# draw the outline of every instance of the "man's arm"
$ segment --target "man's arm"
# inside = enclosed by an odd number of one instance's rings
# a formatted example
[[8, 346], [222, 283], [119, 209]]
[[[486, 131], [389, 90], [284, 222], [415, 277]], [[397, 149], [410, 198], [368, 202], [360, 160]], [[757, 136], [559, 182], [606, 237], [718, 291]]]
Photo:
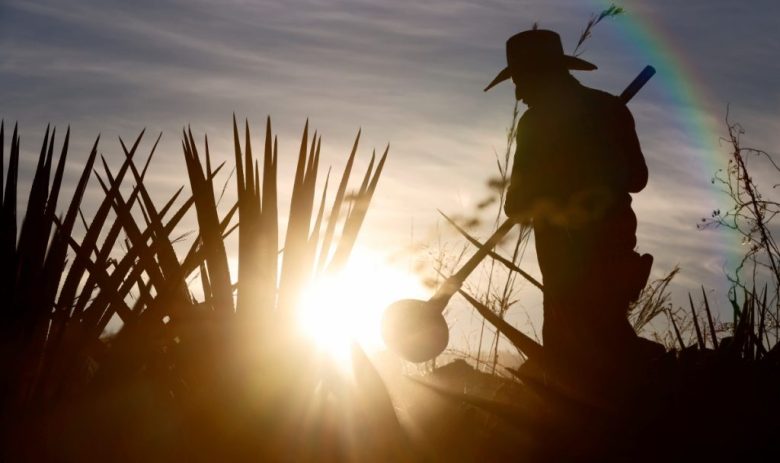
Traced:
[[626, 190], [630, 193], [638, 193], [645, 187], [648, 181], [648, 169], [636, 133], [634, 120], [629, 110], [624, 104], [620, 104], [619, 108], [618, 129], [618, 138], [624, 158], [625, 166], [625, 173]]
[[510, 183], [507, 189], [504, 206], [504, 211], [507, 216], [520, 223], [527, 223], [531, 220], [530, 194], [531, 188], [529, 184], [530, 180], [527, 175], [529, 158], [527, 148], [525, 132], [526, 119], [525, 114], [518, 123], [516, 138], [516, 148], [512, 166], [512, 171], [510, 179]]

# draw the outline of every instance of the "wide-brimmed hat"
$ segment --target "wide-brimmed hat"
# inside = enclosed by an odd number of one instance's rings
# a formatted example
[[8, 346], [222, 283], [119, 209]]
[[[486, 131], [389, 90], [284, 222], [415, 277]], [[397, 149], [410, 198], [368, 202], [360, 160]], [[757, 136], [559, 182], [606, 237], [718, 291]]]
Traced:
[[555, 31], [534, 29], [521, 32], [509, 38], [506, 44], [506, 50], [508, 66], [502, 70], [484, 90], [486, 91], [501, 82], [511, 78], [513, 71], [526, 70], [537, 70], [541, 71], [553, 69], [590, 70], [598, 69], [595, 65], [582, 59], [564, 54], [560, 37]]

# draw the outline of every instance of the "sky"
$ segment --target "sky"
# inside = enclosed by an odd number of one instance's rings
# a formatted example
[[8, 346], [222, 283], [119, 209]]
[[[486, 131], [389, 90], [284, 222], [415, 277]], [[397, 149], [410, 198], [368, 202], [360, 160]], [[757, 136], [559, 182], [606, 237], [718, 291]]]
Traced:
[[[496, 153], [503, 153], [514, 101], [512, 85], [504, 84], [485, 94], [482, 89], [505, 64], [505, 39], [535, 24], [559, 32], [566, 52], [571, 52], [589, 16], [609, 6], [607, 2], [591, 0], [394, 1], [328, 0], [231, 1], [209, 2], [197, 0], [116, 2], [97, 0], [54, 1], [1, 0], [0, 9], [0, 118], [19, 122], [22, 139], [22, 183], [29, 180], [45, 125], [72, 128], [70, 188], [94, 138], [101, 133], [101, 151], [116, 163], [122, 158], [118, 138], [131, 139], [144, 127], [152, 134], [164, 133], [149, 179], [162, 200], [186, 180], [179, 138], [183, 125], [191, 126], [195, 134], [208, 133], [213, 153], [231, 160], [231, 114], [255, 124], [255, 143], [259, 143], [264, 119], [269, 114], [280, 141], [280, 179], [290, 179], [300, 135], [306, 120], [322, 134], [323, 163], [342, 166], [356, 133], [361, 128], [360, 165], [365, 167], [372, 149], [382, 150], [390, 143], [390, 157], [358, 243], [386, 256], [397, 256], [412, 245], [432, 244], [438, 232], [446, 242], [459, 243], [440, 221], [437, 208], [451, 215], [468, 213], [487, 195], [486, 180], [496, 174]], [[650, 172], [648, 188], [634, 197], [640, 251], [655, 255], [654, 278], [679, 265], [682, 269], [673, 287], [676, 301], [704, 285], [725, 313], [726, 273], [740, 252], [738, 239], [722, 230], [697, 230], [697, 223], [716, 209], [727, 209], [729, 202], [710, 178], [725, 165], [729, 148], [718, 140], [726, 134], [725, 115], [746, 127], [745, 143], [774, 153], [780, 145], [780, 34], [777, 29], [780, 4], [773, 0], [626, 1], [615, 3], [627, 12], [597, 25], [581, 56], [599, 66], [595, 72], [574, 72], [584, 84], [617, 94], [648, 63], [659, 72], [629, 104]], [[516, 321], [540, 319], [540, 298], [530, 288], [510, 316]], [[462, 338], [473, 338], [474, 315], [465, 308], [451, 317]], [[761, 168], [755, 174], [770, 190], [775, 181]], [[538, 277], [531, 250], [522, 265]], [[147, 150], [155, 137], [146, 136]]]

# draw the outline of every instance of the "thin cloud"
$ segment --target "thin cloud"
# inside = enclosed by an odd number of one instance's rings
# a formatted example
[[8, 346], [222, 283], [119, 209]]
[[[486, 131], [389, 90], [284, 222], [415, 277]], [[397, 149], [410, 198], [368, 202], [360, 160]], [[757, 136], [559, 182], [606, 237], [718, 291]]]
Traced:
[[[397, 249], [407, 245], [410, 220], [420, 232], [435, 225], [437, 207], [448, 212], [471, 208], [484, 197], [484, 179], [496, 174], [494, 152], [502, 152], [512, 107], [512, 88], [507, 84], [486, 94], [481, 89], [504, 64], [504, 40], [535, 22], [559, 31], [569, 52], [594, 5], [573, 0], [519, 2], [507, 0], [482, 2], [437, 0], [428, 2], [308, 1], [219, 2], [193, 1], [143, 1], [127, 3], [81, 0], [69, 3], [5, 1], [0, 19], [0, 74], [2, 118], [21, 121], [27, 182], [44, 123], [73, 124], [73, 164], [84, 158], [97, 133], [103, 133], [101, 148], [111, 160], [123, 159], [116, 137], [132, 138], [142, 128], [165, 132], [150, 180], [161, 187], [160, 198], [181, 184], [180, 127], [191, 123], [195, 134], [207, 133], [216, 158], [231, 162], [230, 114], [247, 115], [255, 124], [255, 139], [261, 137], [264, 116], [271, 113], [282, 148], [281, 169], [291, 169], [305, 118], [324, 135], [322, 144], [335, 168], [344, 158], [359, 126], [364, 128], [360, 163], [366, 163], [370, 150], [391, 143], [391, 154], [363, 238], [380, 249]], [[695, 224], [723, 199], [709, 180], [726, 152], [708, 153], [678, 119], [684, 108], [694, 117], [713, 117], [718, 128], [730, 101], [757, 144], [770, 149], [778, 143], [777, 114], [780, 45], [766, 26], [778, 13], [777, 3], [763, 0], [747, 8], [727, 1], [674, 3], [666, 0], [652, 6], [626, 4], [631, 20], [653, 23], [701, 80], [696, 90], [713, 97], [692, 109], [667, 98], [666, 82], [659, 76], [630, 104], [651, 172], [650, 187], [635, 198], [641, 249], [655, 255], [657, 272], [682, 264], [682, 287], [721, 282], [727, 240], [714, 232], [697, 232]], [[646, 50], [623, 36], [616, 24], [603, 23], [588, 44], [585, 56], [601, 66], [597, 72], [576, 74], [584, 83], [616, 93], [651, 59]], [[77, 176], [69, 175], [66, 191]]]

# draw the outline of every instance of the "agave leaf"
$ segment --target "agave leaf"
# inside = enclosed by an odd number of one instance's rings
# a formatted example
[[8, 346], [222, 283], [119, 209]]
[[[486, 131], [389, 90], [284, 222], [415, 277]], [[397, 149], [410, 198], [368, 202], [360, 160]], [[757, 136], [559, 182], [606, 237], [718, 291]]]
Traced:
[[[81, 224], [84, 229], [84, 230], [88, 230], [90, 225], [88, 223], [81, 208], [79, 208], [78, 211], [78, 215], [81, 222]], [[99, 251], [95, 245], [91, 251], [92, 251], [96, 256]], [[92, 173], [91, 171], [90, 174]]]
[[391, 397], [380, 375], [364, 351], [358, 344], [353, 342], [351, 352], [356, 396], [363, 411], [369, 419], [367, 420], [372, 425], [371, 430], [382, 435], [384, 439], [400, 444], [404, 436], [402, 428], [397, 418]]
[[[47, 152], [53, 151], [53, 143], [49, 143], [49, 127], [47, 127], [27, 202], [28, 206], [23, 219], [18, 242], [15, 249], [13, 262], [15, 266], [10, 272], [12, 291], [12, 299], [6, 302], [8, 319], [4, 321], [10, 326], [15, 337], [7, 341], [9, 345], [3, 346], [3, 368], [9, 376], [7, 387], [12, 400], [20, 404], [25, 404], [29, 401], [34, 390], [39, 370], [41, 354], [45, 333], [39, 328], [48, 314], [47, 310], [36, 303], [38, 295], [34, 288], [39, 279], [43, 257], [45, 255], [48, 236], [42, 235], [43, 205], [48, 197], [48, 189]], [[14, 355], [8, 355], [12, 351]]]
[[[61, 224], [54, 216], [53, 222], [56, 227], [52, 243], [46, 257], [44, 279], [45, 284], [43, 290], [43, 299], [53, 307], [61, 276], [66, 269], [66, 258], [69, 241], [72, 236], [72, 231], [76, 218], [97, 154], [97, 148], [100, 136], [96, 138], [70, 202], [64, 219]], [[67, 315], [65, 311], [55, 312], [52, 318], [51, 332], [49, 338], [48, 347], [50, 351], [56, 351], [59, 344]]]
[[[67, 318], [68, 314], [57, 313], [50, 331], [43, 360], [44, 362], [42, 384], [70, 384], [74, 378], [78, 376], [80, 367], [86, 354], [83, 349], [93, 347], [98, 341], [99, 333], [91, 333], [86, 323], [72, 322]], [[104, 283], [106, 276], [107, 263], [104, 259], [93, 262], [88, 258], [84, 262], [91, 281], [97, 280], [102, 287], [109, 286]], [[89, 250], [81, 250], [78, 243], [69, 235], [65, 236], [61, 230], [62, 225], [59, 220], [55, 218], [56, 234], [62, 237], [79, 255], [80, 251], [89, 255]], [[116, 291], [98, 292], [98, 300], [102, 297], [119, 297]], [[65, 337], [65, 331], [76, 329], [81, 333], [79, 337]], [[48, 393], [53, 394], [60, 390], [58, 386], [53, 391], [50, 386]]]
[[485, 305], [469, 294], [461, 288], [458, 292], [492, 325], [502, 334], [519, 350], [525, 354], [528, 358], [543, 359], [543, 351], [542, 346], [526, 335], [512, 326], [502, 318], [496, 314]]
[[[108, 181], [112, 189], [117, 188], [113, 203], [117, 221], [121, 223], [126, 235], [132, 246], [140, 249], [139, 256], [139, 263], [150, 277], [153, 285], [158, 289], [165, 286], [165, 280], [155, 259], [155, 252], [147, 245], [146, 240], [142, 240], [142, 233], [137, 224], [132, 216], [131, 211], [140, 190], [140, 185], [137, 185], [133, 190], [130, 201], [125, 202], [119, 189], [119, 185], [114, 182], [113, 177], [107, 165], [104, 165]], [[110, 190], [106, 188], [98, 175], [98, 179], [107, 195]], [[131, 158], [128, 162], [132, 163]]]
[[[94, 250], [95, 259], [93, 263], [88, 257], [84, 262], [88, 271], [87, 278], [73, 306], [71, 313], [71, 317], [79, 318], [84, 312], [86, 307], [91, 301], [94, 309], [96, 302], [92, 297], [94, 290], [98, 288], [98, 281], [99, 275], [94, 274], [95, 263], [104, 263], [107, 265], [109, 257], [120, 234], [123, 228], [121, 221], [116, 220], [112, 223], [100, 248]], [[68, 313], [64, 313], [59, 317], [62, 321], [59, 323], [65, 323]], [[91, 254], [89, 248], [84, 251], [87, 255]], [[112, 275], [119, 275], [115, 267], [115, 271]], [[115, 287], [112, 292], [116, 292]]]
[[[134, 204], [137, 204], [143, 221], [143, 225], [146, 227], [151, 227], [151, 222], [150, 215], [147, 209], [142, 201], [138, 201]], [[139, 191], [139, 197], [140, 195], [140, 189], [143, 188], [143, 185], [134, 185]], [[140, 224], [139, 227], [140, 229]]]
[[[490, 250], [488, 254], [491, 258], [495, 259], [500, 262], [512, 271], [515, 271], [539, 289], [543, 291], [543, 285], [529, 274], [521, 269], [515, 264], [494, 251]], [[437, 211], [443, 216], [448, 223], [452, 226], [473, 245], [479, 248], [483, 248], [484, 244], [479, 241], [461, 227], [453, 220], [441, 211]]]
[[[303, 260], [304, 252], [308, 237], [311, 215], [311, 203], [306, 200], [305, 196], [308, 192], [306, 181], [307, 163], [308, 129], [308, 119], [303, 130], [291, 199], [290, 211], [285, 241], [280, 282], [279, 299], [279, 308], [284, 312], [289, 314], [294, 310], [303, 282], [303, 269], [306, 264]], [[316, 139], [312, 143], [312, 151], [314, 148]], [[313, 153], [309, 155], [309, 160], [313, 159]]]
[[13, 133], [11, 139], [11, 147], [9, 153], [8, 170], [6, 178], [5, 191], [3, 197], [3, 206], [1, 223], [3, 228], [3, 239], [0, 243], [5, 250], [5, 255], [10, 256], [14, 256], [15, 261], [17, 237], [17, 192], [18, 170], [19, 154], [20, 142], [18, 134], [18, 125], [15, 124]]
[[5, 163], [4, 146], [5, 141], [4, 120], [0, 119], [0, 210], [2, 209], [4, 194], [4, 165]]
[[[200, 262], [207, 256], [207, 251], [202, 243], [200, 234], [195, 239], [187, 254], [182, 262], [179, 278], [184, 278], [200, 266]], [[220, 235], [223, 236], [224, 231], [229, 224], [233, 216], [238, 211], [238, 203], [236, 203], [230, 210], [222, 220], [219, 227]], [[212, 285], [212, 293], [213, 291], [213, 283]]]
[[333, 257], [328, 266], [328, 272], [337, 272], [345, 265], [357, 239], [358, 234], [361, 227], [375, 190], [389, 151], [389, 144], [385, 150], [379, 162], [375, 172], [373, 172], [373, 168], [375, 157], [373, 154], [359, 191], [355, 196], [354, 207], [348, 214], [345, 222], [341, 238], [337, 246]]
[[[172, 314], [176, 307], [172, 304], [176, 289], [175, 285], [168, 285], [154, 298], [141, 315], [142, 320], [150, 320], [154, 323], [159, 324], [164, 316]], [[200, 267], [201, 263], [208, 258], [208, 250], [203, 246], [200, 236], [196, 238], [182, 263], [178, 274], [173, 276], [173, 281], [186, 280], [187, 276], [195, 269]], [[220, 233], [226, 229], [235, 212], [239, 209], [237, 202], [231, 209], [219, 225]], [[208, 272], [211, 283], [211, 273]], [[212, 295], [214, 288], [212, 283]], [[230, 288], [232, 292], [232, 284]]]
[[[136, 272], [137, 268], [133, 268], [133, 272], [125, 282], [130, 285], [129, 288], [137, 287], [137, 297], [130, 311], [133, 317], [137, 319], [137, 315], [140, 315], [149, 304], [153, 301], [155, 297], [151, 292], [152, 284], [150, 280], [145, 279], [141, 272]], [[172, 300], [168, 302], [175, 307], [174, 302], [178, 297], [175, 285], [169, 285], [164, 288], [171, 288], [171, 293]], [[125, 325], [130, 325], [131, 323], [126, 322]], [[136, 320], [130, 320], [130, 322], [134, 322]], [[121, 316], [120, 312], [116, 312]]]
[[[744, 289], [743, 295], [744, 299], [741, 309], [737, 308], [738, 318], [736, 325], [734, 337], [732, 343], [733, 351], [741, 355], [747, 355], [748, 332], [751, 330], [750, 323], [751, 318], [750, 314], [753, 305], [752, 300], [754, 293]], [[735, 298], [732, 303], [736, 304]]]
[[314, 224], [312, 228], [312, 232], [309, 238], [310, 244], [316, 247], [319, 240], [321, 226], [323, 219], [326, 202], [326, 198], [328, 189], [329, 181], [331, 171], [329, 168], [326, 176], [322, 194], [318, 211]]
[[[101, 316], [99, 314], [111, 309], [106, 309], [110, 298], [101, 298], [99, 292], [97, 298], [93, 300], [90, 295], [97, 286], [96, 278], [103, 275], [92, 275], [96, 268], [107, 270], [112, 261], [109, 257], [119, 236], [127, 220], [117, 217], [111, 222], [111, 226], [99, 249], [95, 244], [92, 250], [95, 255], [95, 262], [89, 266], [90, 273], [73, 310], [73, 315], [84, 313], [83, 318], [88, 326], [93, 326], [95, 317]], [[110, 295], [120, 295], [123, 299], [128, 292], [121, 290], [117, 290], [116, 287], [129, 269], [129, 265], [134, 265], [141, 271], [145, 267], [136, 264], [137, 254], [142, 248], [133, 248], [129, 240], [125, 239], [126, 252], [122, 260], [114, 265], [115, 272], [111, 273], [111, 278], [118, 282], [108, 292], [103, 285], [101, 289]], [[133, 189], [127, 201], [120, 200], [113, 204], [114, 208], [118, 206], [135, 204], [142, 182]], [[143, 177], [156, 147], [156, 143], [148, 157], [141, 175]], [[116, 183], [107, 166], [103, 160], [104, 166], [112, 183]], [[105, 193], [106, 185], [98, 175], [98, 180]], [[147, 229], [141, 241], [146, 242], [149, 234]], [[120, 138], [120, 143], [127, 155], [127, 150]], [[84, 307], [90, 302], [92, 302], [88, 310]], [[131, 161], [130, 167], [136, 168]]]
[[[138, 171], [134, 164], [130, 164], [131, 172], [138, 187], [143, 206], [148, 216], [148, 221], [153, 233], [153, 243], [159, 262], [161, 272], [164, 278], [169, 278], [178, 268], [178, 261], [174, 250], [172, 244], [165, 233], [161, 215], [157, 210], [143, 182], [143, 177]], [[149, 158], [150, 160], [154, 153], [163, 133], [161, 133], [153, 145]], [[174, 196], [174, 198], [182, 191], [181, 187]], [[128, 153], [123, 145], [126, 157]]]
[[194, 139], [190, 129], [189, 133], [185, 133], [183, 142], [185, 160], [195, 203], [196, 212], [207, 263], [208, 272], [214, 295], [214, 309], [221, 313], [232, 313], [234, 309], [233, 305], [232, 288], [224, 242], [219, 229], [219, 222], [213, 190], [211, 183], [204, 175]]
[[[95, 326], [94, 333], [100, 334], [113, 314], [112, 310], [107, 309], [111, 302], [114, 294], [122, 295], [122, 300], [132, 286], [132, 282], [136, 281], [139, 277], [132, 274], [125, 280], [125, 276], [130, 272], [141, 272], [141, 267], [135, 265], [139, 249], [131, 248], [119, 261], [106, 286], [102, 286], [98, 296], [85, 314], [85, 323], [89, 326]], [[189, 198], [174, 214], [165, 227], [163, 233], [166, 237], [171, 233], [194, 203], [193, 198]], [[176, 194], [162, 210], [160, 215], [164, 216], [176, 197]], [[144, 232], [144, 239], [148, 238], [153, 230], [149, 229]], [[186, 276], [189, 272], [184, 272], [180, 266], [178, 275]], [[119, 303], [118, 308], [124, 308], [123, 304]]]
[[755, 360], [754, 344], [752, 339], [754, 335], [756, 305], [757, 303], [757, 294], [755, 288], [755, 282], [751, 291], [750, 304], [750, 308], [746, 313], [748, 321], [745, 327], [745, 355], [748, 360]]
[[246, 174], [244, 191], [253, 196], [255, 191], [254, 179], [252, 174], [253, 172], [253, 160], [251, 146], [251, 141], [250, 130], [248, 120], [245, 119], [245, 176]]
[[22, 222], [17, 249], [16, 291], [16, 300], [12, 302], [19, 316], [25, 319], [25, 324], [35, 323], [36, 314], [32, 308], [36, 307], [33, 301], [36, 297], [35, 287], [40, 274], [49, 235], [44, 235], [44, 217], [46, 201], [48, 197], [50, 156], [53, 150], [54, 133], [52, 133], [50, 142], [49, 134], [50, 126], [47, 127], [28, 198], [28, 203], [25, 215]]
[[[304, 179], [305, 191], [304, 197], [306, 202], [312, 204], [308, 208], [310, 211], [313, 207], [313, 203], [317, 177], [318, 173], [321, 144], [321, 136], [318, 137], [316, 131], [311, 146], [309, 158], [307, 162], [306, 174]], [[309, 217], [312, 216], [310, 212]]]
[[41, 150], [38, 159], [28, 199], [28, 203], [27, 212], [24, 217], [20, 234], [19, 249], [25, 248], [32, 236], [29, 231], [36, 214], [43, 210], [48, 188], [48, 181], [44, 182], [47, 148], [49, 147], [50, 126], [47, 125]]
[[370, 182], [371, 177], [376, 159], [376, 151], [373, 149], [371, 158], [368, 166], [365, 173], [360, 187], [357, 196], [364, 193], [367, 189]]
[[[129, 314], [130, 310], [124, 302], [127, 292], [117, 289], [124, 280], [127, 270], [143, 272], [143, 267], [132, 265], [135, 261], [130, 259], [126, 261], [129, 265], [124, 265], [120, 263], [112, 273], [108, 275], [107, 268], [106, 249], [110, 249], [106, 246], [100, 251], [98, 260], [94, 261], [89, 259], [85, 260], [85, 267], [94, 283], [100, 290], [95, 298], [84, 313], [82, 320], [85, 327], [93, 326], [92, 321], [100, 316], [95, 314], [104, 312], [112, 302], [117, 303]], [[73, 238], [68, 238], [69, 244], [76, 254], [84, 250]], [[120, 314], [125, 321], [129, 320], [129, 316], [124, 313]]]
[[272, 260], [270, 275], [274, 275], [274, 282], [276, 279], [277, 257], [277, 253], [279, 246], [278, 241], [278, 218], [277, 187], [278, 143], [276, 137], [273, 137], [273, 147], [271, 144], [272, 130], [270, 116], [267, 120], [265, 146], [263, 176], [262, 215], [262, 231], [261, 235], [265, 238], [264, 252], [270, 252], [271, 257], [267, 256], [263, 259]]
[[[328, 170], [328, 174], [325, 178], [325, 186], [322, 192], [322, 197], [320, 201], [320, 206], [310, 234], [307, 238], [307, 242], [304, 246], [304, 252], [301, 259], [305, 266], [301, 273], [301, 278], [305, 281], [310, 278], [313, 270], [317, 251], [317, 245], [319, 241], [320, 226], [325, 209], [325, 197], [328, 192], [328, 180], [330, 176], [330, 170]], [[306, 182], [306, 206], [310, 218], [314, 207], [314, 199], [315, 185], [317, 178], [317, 171], [319, 168], [321, 137], [317, 141], [317, 148], [313, 158], [310, 158], [311, 165], [307, 173]]]
[[[279, 217], [278, 215], [279, 205], [277, 179], [277, 174], [279, 167], [279, 142], [276, 136], [274, 136], [273, 166], [269, 180], [271, 180], [270, 193], [263, 196], [263, 212], [267, 211], [266, 215], [268, 222], [267, 224], [270, 228], [271, 233], [268, 235], [273, 238], [272, 242], [269, 238], [269, 243], [274, 245], [270, 247], [277, 255], [279, 251]], [[276, 262], [273, 269], [277, 268]], [[265, 171], [263, 175], [265, 178]]]
[[[256, 235], [253, 231], [255, 224], [253, 219], [256, 212], [253, 207], [253, 202], [251, 198], [253, 186], [251, 160], [251, 137], [249, 131], [248, 121], [245, 120], [245, 143], [246, 157], [242, 152], [239, 140], [237, 125], [234, 113], [233, 122], [234, 148], [237, 178], [237, 203], [239, 207], [239, 217], [242, 227], [239, 237], [239, 255], [254, 256]], [[238, 273], [237, 278], [239, 283], [236, 301], [236, 312], [243, 312], [253, 306], [255, 296], [253, 259], [247, 258], [240, 258], [238, 264]]]
[[[9, 153], [8, 170], [4, 187], [1, 188], [3, 198], [0, 209], [0, 297], [5, 301], [13, 301], [15, 296], [15, 287], [17, 260], [16, 249], [17, 214], [16, 204], [17, 200], [17, 183], [18, 171], [19, 143], [16, 124], [11, 137], [11, 143]], [[8, 315], [13, 309], [9, 306], [4, 306], [2, 310], [4, 315]], [[4, 146], [4, 142], [0, 139], [0, 146]], [[1, 164], [5, 159], [0, 159]]]
[[689, 300], [692, 316], [692, 318], [696, 334], [698, 346], [698, 350], [704, 350], [706, 347], [705, 341], [698, 323], [698, 319], [694, 305], [692, 299], [690, 292], [689, 295]]
[[[99, 275], [92, 275], [90, 268], [93, 272], [96, 266], [90, 259], [90, 253], [95, 252], [96, 261], [102, 265], [106, 262], [123, 227], [124, 222], [118, 218], [112, 222], [108, 233], [101, 247], [97, 248], [97, 240], [101, 232], [109, 211], [114, 205], [113, 199], [118, 193], [119, 181], [114, 181], [112, 189], [108, 190], [98, 175], [98, 180], [106, 195], [99, 207], [96, 215], [89, 227], [85, 236], [79, 248], [75, 248], [74, 264], [70, 267], [57, 303], [58, 310], [55, 315], [56, 325], [64, 325], [70, 313], [80, 314], [90, 299], [90, 294], [96, 286], [95, 278]], [[87, 280], [74, 306], [72, 305], [75, 298], [77, 286], [86, 272]], [[133, 201], [138, 192], [136, 188], [131, 197]]]
[[319, 257], [317, 268], [318, 273], [322, 271], [328, 259], [330, 253], [331, 245], [340, 214], [346, 190], [360, 139], [361, 131], [359, 130], [356, 137], [350, 154], [343, 172], [337, 192], [332, 206]]
[[[131, 323], [124, 326], [117, 344], [112, 349], [113, 357], [103, 362], [112, 365], [123, 351], [133, 352], [133, 356], [124, 360], [132, 362], [131, 369], [145, 362], [144, 346], [150, 335], [161, 336], [164, 328], [163, 317], [178, 310], [184, 302], [178, 296], [178, 285], [168, 285], [153, 297], [149, 292], [149, 287], [147, 283], [141, 276], [139, 267], [135, 266], [132, 272], [124, 282], [122, 288], [123, 293], [134, 285], [138, 287], [139, 299], [130, 313], [137, 315]], [[110, 319], [111, 313], [107, 312], [101, 318], [98, 325], [99, 333], [103, 330]], [[172, 281], [180, 281], [186, 277], [184, 270], [180, 268], [180, 273], [172, 278]], [[150, 301], [143, 312], [141, 299]], [[185, 304], [192, 304], [188, 299]]]
[[748, 317], [746, 317], [747, 292], [745, 290], [745, 299], [742, 303], [742, 308], [739, 305], [736, 294], [729, 297], [734, 313], [735, 320], [734, 321], [734, 330], [732, 342], [730, 343], [731, 351], [736, 354], [741, 354], [744, 340], [744, 326], [746, 323]]
[[[198, 235], [195, 239], [181, 266], [181, 274], [185, 277], [199, 265], [193, 256], [202, 248], [200, 241], [200, 236]], [[165, 228], [165, 233], [170, 234], [192, 204], [194, 204], [194, 199], [190, 198], [174, 216]], [[233, 214], [237, 211], [238, 204], [236, 203], [223, 220], [221, 225], [221, 229], [224, 230], [232, 218]]]
[[704, 301], [705, 308], [709, 327], [713, 344], [714, 349], [718, 350], [718, 341], [710, 308], [707, 296], [703, 286], [701, 288]]
[[[273, 136], [270, 116], [266, 122], [266, 130], [264, 148], [262, 190], [259, 220], [257, 233], [258, 239], [256, 253], [258, 261], [256, 278], [255, 282], [257, 289], [256, 295], [257, 299], [256, 307], [266, 312], [271, 311], [275, 306], [277, 285], [279, 234], [278, 225], [277, 186], [277, 156], [278, 148], [276, 140]], [[261, 189], [257, 186], [258, 194]]]
[[86, 260], [89, 259], [89, 250], [94, 248], [104, 224], [112, 207], [114, 196], [118, 193], [119, 187], [129, 167], [130, 162], [145, 132], [141, 131], [130, 151], [130, 155], [125, 161], [118, 172], [114, 185], [107, 195], [99, 205], [90, 225], [81, 243], [82, 252], [77, 253], [60, 291], [57, 306], [57, 311], [66, 311], [70, 306], [70, 301], [73, 301], [79, 284], [85, 271]]
[[254, 182], [256, 186], [255, 189], [253, 199], [254, 199], [253, 210], [260, 212], [261, 208], [261, 197], [260, 184], [259, 165], [258, 160], [254, 160]]
[[[22, 343], [16, 347], [19, 352], [16, 362], [17, 369], [12, 366], [11, 371], [17, 370], [18, 390], [24, 394], [24, 400], [31, 400], [36, 390], [42, 367], [51, 311], [51, 305], [44, 299], [45, 293], [39, 287], [44, 271], [44, 263], [51, 230], [51, 222], [54, 215], [48, 216], [46, 206], [50, 199], [49, 186], [56, 129], [52, 133], [50, 139], [48, 126], [40, 153], [28, 201], [27, 209], [23, 222], [17, 252], [16, 287], [11, 305], [16, 311], [16, 316], [19, 323], [15, 327]], [[55, 185], [54, 197], [58, 194], [59, 185]], [[63, 156], [67, 151], [67, 141], [63, 148]]]
[[245, 189], [243, 165], [242, 156], [243, 156], [241, 152], [237, 126], [235, 114], [233, 114], [233, 129], [235, 153], [236, 176], [237, 194], [237, 198], [241, 198]]
[[149, 226], [152, 232], [153, 245], [156, 250], [161, 270], [167, 280], [178, 269], [179, 265], [172, 242], [165, 230], [165, 226], [162, 221], [166, 211], [182, 191], [183, 187], [178, 190], [168, 202], [163, 210], [158, 212], [142, 183], [139, 183], [143, 203], [149, 217]]
[[765, 284], [761, 300], [760, 315], [758, 327], [758, 333], [756, 337], [756, 342], [762, 355], [766, 353], [766, 349], [765, 349], [763, 344], [765, 332], [766, 316], [768, 311], [767, 300], [767, 285]]
[[[122, 222], [117, 220], [113, 224], [104, 242], [101, 250], [94, 249], [97, 260], [106, 259], [112, 249], [119, 232], [122, 228]], [[134, 265], [135, 261], [141, 248], [130, 248], [117, 265], [112, 276], [122, 278], [130, 269], [130, 265]], [[170, 234], [189, 209], [194, 200], [190, 197], [179, 209], [160, 233], [165, 236]], [[90, 276], [74, 309], [74, 314], [81, 313], [89, 299], [89, 295], [96, 284]], [[184, 187], [181, 187], [161, 210], [160, 217], [164, 217]], [[144, 169], [136, 178], [140, 180], [139, 185], [134, 191], [130, 199], [134, 202], [135, 194], [142, 189], [142, 181], [146, 171], [146, 165]], [[151, 236], [152, 229], [146, 229], [141, 238], [141, 242], [146, 242]], [[93, 308], [100, 314], [105, 307], [99, 305]], [[116, 292], [117, 281], [110, 293]], [[98, 300], [108, 304], [103, 298]], [[132, 163], [134, 174], [137, 174]], [[151, 157], [151, 153], [146, 164]]]
[[46, 229], [45, 233], [47, 237], [50, 234], [53, 223], [53, 219], [56, 214], [56, 210], [65, 164], [67, 157], [70, 134], [70, 127], [68, 127], [66, 133], [54, 178], [51, 186], [51, 190], [47, 201], [45, 214], [46, 218], [45, 225]]
[[199, 266], [200, 268], [200, 274], [203, 292], [204, 300], [212, 299], [212, 292], [210, 283], [208, 279], [208, 274], [207, 274], [205, 266], [202, 261]]
[[[119, 194], [115, 203], [117, 219], [115, 223], [120, 224], [125, 233], [125, 245], [128, 251], [132, 249], [137, 251], [138, 259], [134, 264], [132, 270], [136, 276], [131, 282], [135, 282], [139, 288], [143, 287], [141, 277], [144, 273], [149, 276], [150, 284], [158, 290], [168, 286], [155, 259], [155, 252], [147, 243], [146, 239], [151, 233], [144, 233], [140, 230], [130, 214], [130, 202], [123, 201]], [[141, 293], [136, 302], [136, 307], [143, 307], [150, 301], [149, 292], [145, 291]], [[109, 255], [114, 247], [104, 244], [100, 252], [101, 262]], [[118, 291], [116, 295], [124, 297], [132, 287], [132, 283], [127, 289]], [[134, 201], [138, 193], [138, 186], [136, 186], [130, 199]]]
[[[465, 393], [454, 392], [428, 382], [414, 378], [409, 377], [408, 379], [430, 390], [443, 397], [455, 402], [468, 404], [492, 414], [513, 426], [517, 426], [522, 428], [528, 425], [530, 418], [526, 411], [508, 403], [493, 401]], [[536, 427], [542, 423], [535, 423]]]
[[[251, 311], [257, 302], [257, 261], [255, 257], [258, 239], [256, 229], [259, 212], [255, 194], [254, 177], [252, 164], [251, 139], [248, 123], [245, 119], [245, 155], [242, 160], [241, 148], [239, 144], [237, 129], [234, 119], [234, 134], [235, 152], [237, 157], [236, 164], [236, 169], [245, 175], [241, 182], [243, 186], [238, 192], [239, 218], [241, 225], [239, 236], [239, 254], [248, 257], [239, 259], [238, 266], [238, 290], [236, 306], [236, 312]], [[244, 162], [244, 167], [240, 166]]]

